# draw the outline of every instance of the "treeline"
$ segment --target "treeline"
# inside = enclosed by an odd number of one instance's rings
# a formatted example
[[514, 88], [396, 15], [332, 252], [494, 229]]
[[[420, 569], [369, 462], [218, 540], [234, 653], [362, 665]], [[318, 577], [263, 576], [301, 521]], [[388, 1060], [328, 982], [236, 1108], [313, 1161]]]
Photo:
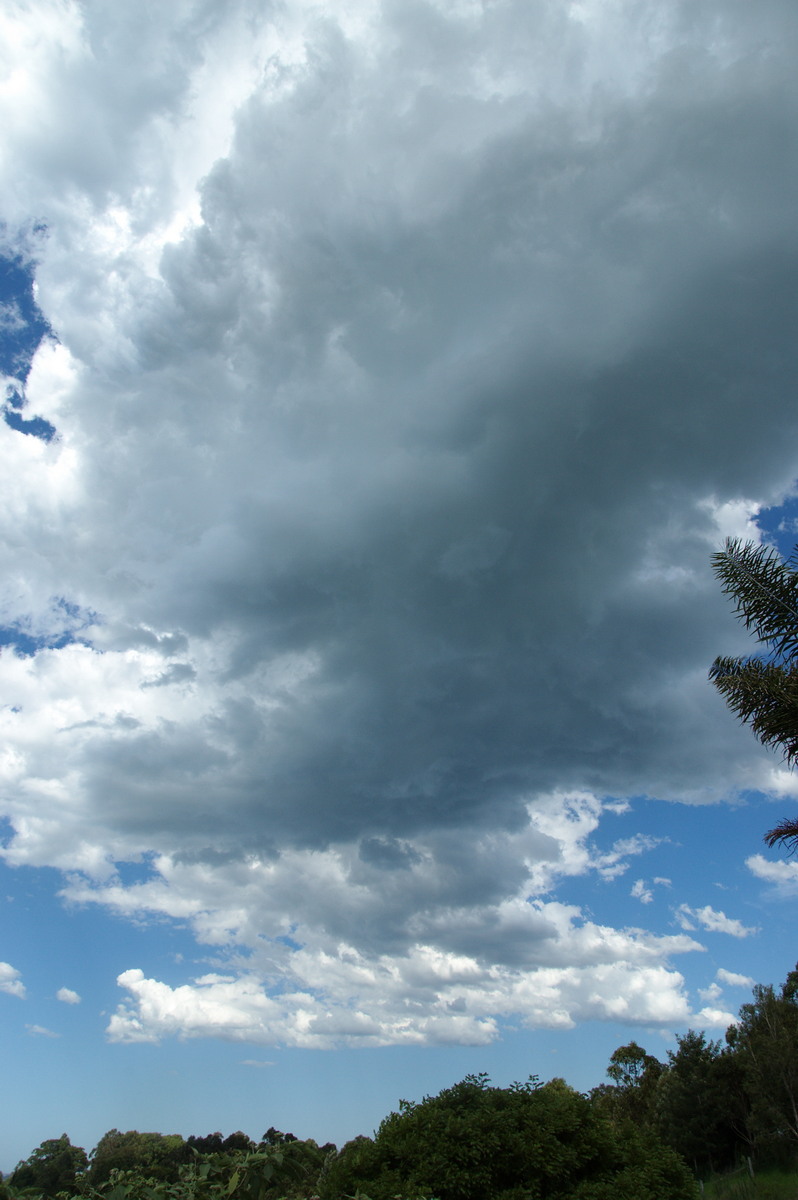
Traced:
[[751, 1002], [741, 1006], [738, 1021], [727, 1029], [724, 1042], [708, 1040], [704, 1034], [691, 1031], [677, 1039], [677, 1047], [664, 1064], [633, 1042], [613, 1052], [607, 1073], [613, 1082], [591, 1091], [591, 1102], [616, 1124], [628, 1119], [652, 1131], [681, 1155], [699, 1178], [729, 1169], [744, 1159], [761, 1166], [792, 1166], [798, 1158], [798, 966], [782, 986], [756, 985]]
[[542, 1085], [536, 1077], [504, 1089], [491, 1086], [486, 1075], [473, 1076], [417, 1103], [404, 1101], [381, 1124], [373, 1138], [357, 1137], [340, 1150], [270, 1128], [257, 1144], [242, 1133], [190, 1137], [110, 1130], [90, 1154], [71, 1144], [67, 1135], [43, 1143], [0, 1186], [0, 1200], [85, 1196], [89, 1200], [331, 1200], [353, 1197], [377, 1200], [687, 1200], [698, 1196], [696, 1180], [746, 1164], [792, 1167], [798, 1159], [798, 966], [780, 988], [758, 986], [721, 1043], [690, 1030], [662, 1062], [633, 1041], [612, 1053], [607, 1073], [611, 1082], [582, 1095], [557, 1078]]

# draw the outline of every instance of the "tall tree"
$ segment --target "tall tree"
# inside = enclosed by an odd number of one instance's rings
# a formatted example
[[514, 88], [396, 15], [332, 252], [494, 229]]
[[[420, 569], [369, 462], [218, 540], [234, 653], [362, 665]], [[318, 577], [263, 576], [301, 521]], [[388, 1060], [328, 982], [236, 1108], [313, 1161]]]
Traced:
[[668, 1051], [669, 1065], [659, 1082], [656, 1099], [658, 1129], [663, 1139], [689, 1163], [699, 1176], [732, 1166], [741, 1149], [747, 1149], [747, 1142], [740, 1138], [736, 1121], [742, 1082], [739, 1066], [730, 1050], [722, 1051], [719, 1042], [707, 1041], [705, 1034], [689, 1030], [686, 1034], [677, 1038], [677, 1051]]
[[[787, 563], [773, 547], [727, 538], [724, 549], [712, 556], [713, 569], [725, 593], [735, 599], [735, 613], [766, 649], [765, 655], [745, 657], [717, 657], [710, 670], [710, 678], [734, 713], [749, 726], [764, 745], [781, 749], [789, 766], [798, 763], [798, 546]], [[764, 836], [769, 846], [783, 842], [792, 853], [798, 848], [798, 819], [785, 819]]]
[[655, 1104], [658, 1082], [665, 1068], [661, 1062], [633, 1041], [616, 1049], [611, 1056], [606, 1073], [613, 1082], [613, 1086], [602, 1085], [591, 1092], [591, 1099], [607, 1117], [616, 1124], [631, 1121], [639, 1125], [652, 1126], [655, 1114]]
[[753, 1001], [741, 1007], [738, 1022], [727, 1030], [726, 1039], [742, 1069], [751, 1107], [751, 1129], [759, 1150], [767, 1157], [793, 1158], [798, 1146], [798, 964], [778, 991], [769, 985], [756, 985], [753, 991]]

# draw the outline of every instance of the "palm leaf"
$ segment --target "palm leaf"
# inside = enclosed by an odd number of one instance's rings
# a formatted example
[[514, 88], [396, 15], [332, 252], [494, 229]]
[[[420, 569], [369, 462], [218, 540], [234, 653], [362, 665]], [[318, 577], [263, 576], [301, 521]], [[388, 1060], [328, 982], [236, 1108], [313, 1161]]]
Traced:
[[735, 613], [760, 642], [766, 643], [777, 656], [785, 658], [798, 654], [798, 571], [787, 565], [774, 547], [727, 538], [724, 549], [712, 556], [712, 565], [724, 593], [736, 598]]

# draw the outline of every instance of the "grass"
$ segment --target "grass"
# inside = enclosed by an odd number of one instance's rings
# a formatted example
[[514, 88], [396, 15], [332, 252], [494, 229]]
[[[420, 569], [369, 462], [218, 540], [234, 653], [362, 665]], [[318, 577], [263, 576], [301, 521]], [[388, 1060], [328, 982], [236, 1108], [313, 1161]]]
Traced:
[[703, 1194], [704, 1200], [798, 1200], [798, 1173], [776, 1170], [757, 1172], [754, 1179], [750, 1178], [746, 1169], [730, 1175], [715, 1177], [706, 1183]]

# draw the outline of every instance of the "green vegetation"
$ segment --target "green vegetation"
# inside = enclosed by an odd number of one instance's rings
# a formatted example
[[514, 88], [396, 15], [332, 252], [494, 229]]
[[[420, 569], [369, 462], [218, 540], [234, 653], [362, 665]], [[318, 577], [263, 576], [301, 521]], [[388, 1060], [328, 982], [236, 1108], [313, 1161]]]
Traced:
[[721, 1043], [689, 1030], [662, 1063], [634, 1041], [612, 1053], [607, 1072], [609, 1080], [585, 1097], [557, 1078], [543, 1084], [535, 1077], [507, 1088], [494, 1087], [482, 1073], [417, 1102], [405, 1101], [383, 1120], [373, 1137], [356, 1137], [339, 1151], [332, 1143], [322, 1146], [270, 1128], [257, 1144], [241, 1132], [192, 1137], [110, 1129], [88, 1156], [65, 1135], [44, 1142], [0, 1184], [0, 1200], [245, 1200], [681, 1200], [697, 1200], [701, 1180], [707, 1200], [793, 1200], [798, 1194], [798, 989], [798, 966], [780, 988], [758, 985]]
[[[741, 658], [717, 657], [710, 670], [710, 678], [735, 714], [750, 727], [764, 745], [780, 749], [789, 765], [798, 763], [798, 546], [787, 563], [773, 547], [728, 538], [723, 550], [712, 556], [713, 568], [724, 592], [735, 600], [735, 613], [766, 649], [766, 655]], [[787, 818], [767, 833], [764, 838], [770, 846], [783, 842], [792, 851], [798, 850], [798, 819]]]
[[707, 1183], [704, 1192], [704, 1200], [794, 1200], [798, 1193], [798, 1174], [777, 1170], [770, 1170], [751, 1176], [744, 1166], [734, 1173], [714, 1178]]

